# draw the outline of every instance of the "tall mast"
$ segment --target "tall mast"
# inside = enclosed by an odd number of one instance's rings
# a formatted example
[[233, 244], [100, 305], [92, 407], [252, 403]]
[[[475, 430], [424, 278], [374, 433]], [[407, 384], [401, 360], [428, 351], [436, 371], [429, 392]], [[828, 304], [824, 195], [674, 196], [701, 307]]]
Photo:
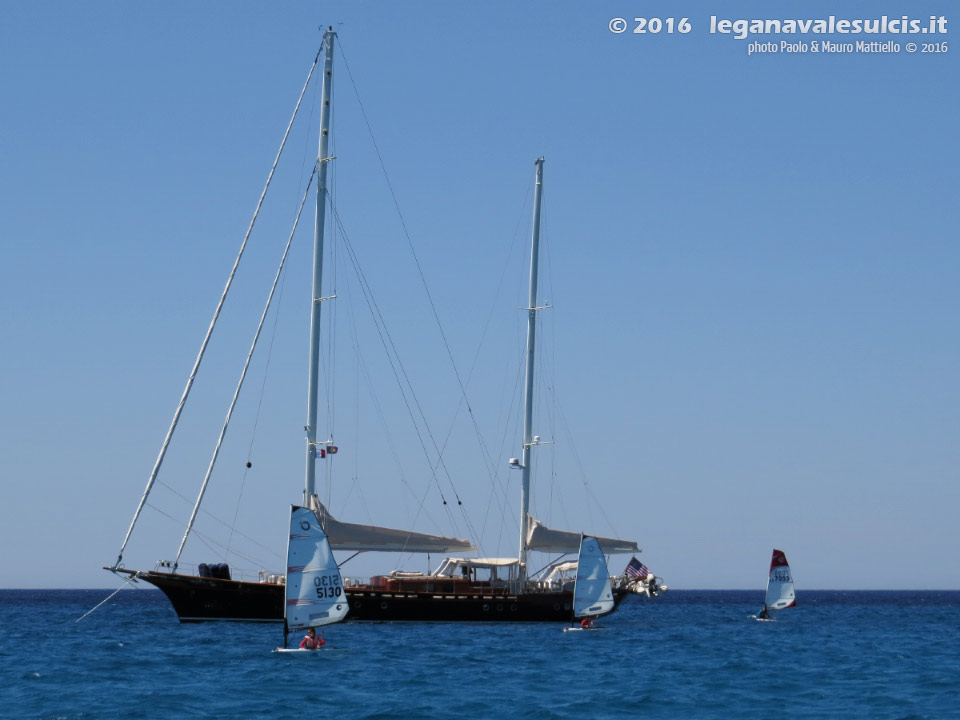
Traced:
[[544, 158], [540, 157], [535, 162], [536, 172], [530, 270], [525, 379], [523, 443], [521, 463], [522, 477], [520, 530], [519, 577], [521, 582], [526, 580], [527, 550], [527, 542], [530, 496], [530, 479], [532, 459], [533, 433], [533, 391], [536, 327], [537, 298], [539, 242]]
[[328, 154], [334, 41], [336, 35], [331, 26], [324, 34], [325, 51], [322, 87], [322, 102], [318, 160], [318, 181], [316, 202], [313, 283], [310, 334], [310, 353], [308, 383], [308, 411], [306, 429], [306, 466], [304, 506], [313, 507], [311, 499], [315, 493], [316, 459], [317, 449], [318, 382], [320, 353], [320, 323], [321, 319], [323, 246], [327, 189], [327, 164], [330, 159]]

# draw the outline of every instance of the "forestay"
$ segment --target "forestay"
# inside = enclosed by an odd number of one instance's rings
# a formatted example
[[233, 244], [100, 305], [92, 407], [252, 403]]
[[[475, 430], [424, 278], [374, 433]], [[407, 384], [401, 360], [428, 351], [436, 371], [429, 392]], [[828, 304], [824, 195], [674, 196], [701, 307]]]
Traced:
[[608, 570], [605, 557], [596, 538], [584, 535], [581, 539], [573, 603], [574, 616], [579, 618], [597, 616], [611, 612], [614, 608], [614, 602]]
[[794, 583], [791, 572], [784, 553], [774, 548], [771, 562], [765, 602], [768, 609], [777, 610], [796, 606]]
[[345, 597], [341, 576], [326, 536], [315, 513], [307, 508], [292, 506], [287, 558], [285, 616], [288, 629], [294, 631], [333, 623], [343, 619], [349, 607]]

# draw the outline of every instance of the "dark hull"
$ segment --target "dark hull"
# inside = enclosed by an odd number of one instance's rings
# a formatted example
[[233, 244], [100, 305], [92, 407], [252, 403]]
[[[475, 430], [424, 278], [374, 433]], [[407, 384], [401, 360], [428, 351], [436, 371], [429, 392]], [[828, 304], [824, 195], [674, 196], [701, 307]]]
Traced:
[[[514, 595], [483, 589], [472, 592], [441, 593], [396, 591], [364, 586], [345, 590], [350, 607], [346, 620], [377, 621], [468, 621], [568, 622], [572, 620], [572, 592], [534, 592]], [[255, 622], [283, 622], [284, 586], [280, 585], [151, 572], [141, 572], [137, 577], [153, 584], [166, 594], [182, 623], [225, 620]], [[615, 589], [615, 610], [627, 593], [621, 589]]]

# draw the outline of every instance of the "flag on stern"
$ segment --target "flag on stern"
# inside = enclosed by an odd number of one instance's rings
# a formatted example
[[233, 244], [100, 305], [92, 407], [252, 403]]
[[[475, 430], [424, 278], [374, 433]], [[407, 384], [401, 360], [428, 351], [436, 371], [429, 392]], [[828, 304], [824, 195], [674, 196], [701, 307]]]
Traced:
[[633, 578], [642, 580], [646, 578], [651, 574], [648, 568], [634, 556], [633, 556], [624, 571], [624, 574]]

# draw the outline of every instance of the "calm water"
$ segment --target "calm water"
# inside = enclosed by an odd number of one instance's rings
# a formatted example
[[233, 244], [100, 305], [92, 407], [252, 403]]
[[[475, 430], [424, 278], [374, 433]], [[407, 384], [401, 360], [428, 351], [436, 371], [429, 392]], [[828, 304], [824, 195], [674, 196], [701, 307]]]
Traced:
[[278, 626], [223, 624], [179, 625], [164, 597], [157, 591], [123, 592], [80, 624], [73, 621], [105, 597], [108, 591], [0, 591], [0, 716], [14, 718], [329, 717], [359, 718], [446, 717], [627, 718], [960, 718], [960, 592], [802, 592], [800, 607], [780, 613], [775, 622], [759, 623], [748, 617], [762, 605], [761, 593], [672, 591], [656, 602], [628, 600], [619, 613], [604, 620], [602, 632], [564, 634], [557, 625], [402, 624], [342, 624], [326, 629], [329, 652], [280, 656], [269, 652], [280, 640]]

